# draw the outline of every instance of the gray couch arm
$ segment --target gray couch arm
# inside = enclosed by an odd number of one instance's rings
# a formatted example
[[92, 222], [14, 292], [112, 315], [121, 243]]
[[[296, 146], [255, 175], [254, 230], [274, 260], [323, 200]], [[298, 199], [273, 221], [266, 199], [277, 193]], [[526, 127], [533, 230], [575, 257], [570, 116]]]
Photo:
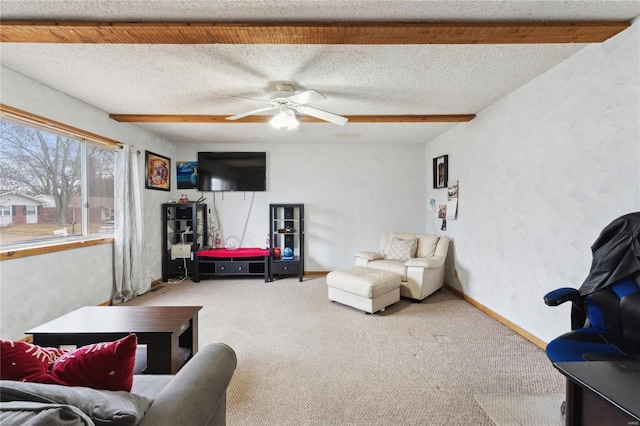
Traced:
[[204, 347], [184, 366], [157, 396], [141, 422], [140, 426], [211, 425], [226, 425], [226, 391], [237, 365], [236, 353], [228, 345], [221, 343], [214, 343]]

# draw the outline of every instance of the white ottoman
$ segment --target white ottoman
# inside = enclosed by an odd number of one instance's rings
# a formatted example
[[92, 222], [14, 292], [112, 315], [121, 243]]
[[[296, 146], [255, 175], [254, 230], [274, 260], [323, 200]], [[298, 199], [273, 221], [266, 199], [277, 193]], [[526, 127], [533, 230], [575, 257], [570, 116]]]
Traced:
[[330, 300], [344, 304], [369, 313], [374, 313], [380, 310], [384, 311], [386, 307], [400, 300], [400, 293], [401, 277], [396, 273], [359, 266], [355, 266], [344, 270], [330, 272], [327, 276], [328, 296]]

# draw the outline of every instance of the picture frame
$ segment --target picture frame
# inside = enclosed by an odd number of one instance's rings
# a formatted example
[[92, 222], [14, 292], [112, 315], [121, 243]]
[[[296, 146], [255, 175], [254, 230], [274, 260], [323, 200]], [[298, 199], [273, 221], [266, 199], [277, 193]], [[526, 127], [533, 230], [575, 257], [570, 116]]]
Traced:
[[438, 218], [442, 219], [446, 219], [447, 217], [447, 205], [445, 204], [441, 204], [443, 205], [439, 205], [438, 212]]
[[176, 179], [177, 189], [198, 189], [198, 161], [176, 161]]
[[439, 157], [433, 158], [433, 188], [436, 189], [443, 188], [447, 188], [448, 174], [448, 155], [443, 155]]
[[146, 177], [145, 180], [145, 188], [157, 190], [170, 191], [171, 173], [171, 160], [168, 158], [145, 150]]

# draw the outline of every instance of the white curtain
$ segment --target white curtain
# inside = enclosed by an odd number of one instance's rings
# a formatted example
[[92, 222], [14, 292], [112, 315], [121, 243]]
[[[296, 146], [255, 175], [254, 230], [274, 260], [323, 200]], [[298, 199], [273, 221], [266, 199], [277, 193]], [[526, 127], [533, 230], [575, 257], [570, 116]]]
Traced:
[[112, 302], [116, 304], [124, 302], [149, 290], [151, 282], [147, 273], [148, 267], [145, 261], [143, 247], [143, 232], [141, 182], [139, 168], [139, 154], [136, 149], [128, 145], [124, 145], [121, 149], [117, 150], [115, 182], [115, 221], [114, 244], [114, 264], [115, 292]]

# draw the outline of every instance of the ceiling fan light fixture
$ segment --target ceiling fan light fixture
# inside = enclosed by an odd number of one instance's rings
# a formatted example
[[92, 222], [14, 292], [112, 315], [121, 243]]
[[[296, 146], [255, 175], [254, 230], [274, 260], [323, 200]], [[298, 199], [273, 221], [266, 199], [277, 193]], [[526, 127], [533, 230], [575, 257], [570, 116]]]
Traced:
[[281, 106], [279, 112], [268, 122], [273, 127], [279, 129], [283, 129], [292, 130], [298, 127], [299, 123], [295, 116], [295, 112], [291, 109], [285, 106]]

